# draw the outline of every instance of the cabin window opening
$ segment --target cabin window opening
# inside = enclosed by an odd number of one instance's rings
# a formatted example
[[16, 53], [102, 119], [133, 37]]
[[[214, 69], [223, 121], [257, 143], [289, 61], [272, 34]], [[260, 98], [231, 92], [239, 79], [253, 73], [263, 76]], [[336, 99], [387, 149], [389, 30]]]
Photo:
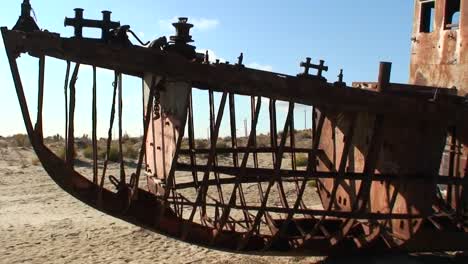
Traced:
[[460, 21], [460, 0], [447, 0], [445, 10], [445, 29], [458, 29], [459, 27]]
[[429, 33], [434, 31], [434, 27], [435, 7], [435, 1], [426, 1], [421, 3], [421, 7], [420, 26], [420, 32], [425, 33]]

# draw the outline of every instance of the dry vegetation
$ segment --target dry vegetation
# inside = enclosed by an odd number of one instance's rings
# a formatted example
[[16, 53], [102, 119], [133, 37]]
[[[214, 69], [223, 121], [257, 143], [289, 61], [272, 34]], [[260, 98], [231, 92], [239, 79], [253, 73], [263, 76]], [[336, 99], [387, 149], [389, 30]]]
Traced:
[[[128, 162], [137, 161], [141, 145], [141, 137], [131, 137], [126, 134], [123, 137], [123, 157]], [[88, 135], [83, 136], [75, 139], [75, 158], [80, 160], [87, 161], [91, 160], [93, 156], [92, 142]], [[31, 147], [28, 136], [24, 134], [17, 134], [9, 137], [0, 137], [0, 149], [13, 148], [19, 148], [26, 149]], [[44, 139], [45, 144], [55, 153], [61, 158], [65, 159], [65, 141], [63, 137], [59, 135], [54, 135]], [[311, 130], [303, 130], [295, 132], [296, 147], [311, 147]], [[119, 162], [119, 149], [117, 140], [113, 140], [109, 152], [108, 159], [112, 162]], [[106, 160], [107, 139], [102, 138], [98, 140], [98, 160]], [[270, 134], [259, 134], [256, 139], [256, 145], [259, 147], [267, 147], [271, 146]], [[231, 137], [220, 137], [217, 142], [217, 148], [230, 148], [232, 145]], [[195, 147], [199, 149], [209, 149], [211, 144], [210, 140], [204, 139], [195, 139]], [[296, 158], [297, 166], [302, 167], [307, 165], [307, 155], [297, 153]], [[248, 139], [244, 137], [240, 137], [236, 140], [239, 147], [246, 146]], [[40, 165], [39, 159], [33, 159], [24, 163], [36, 166]], [[188, 138], [184, 138], [182, 144], [182, 148], [189, 148]], [[219, 154], [220, 157], [229, 155], [227, 154]], [[280, 131], [278, 139], [279, 144], [281, 133]], [[289, 145], [289, 136], [286, 144]], [[285, 157], [289, 155], [284, 153]]]

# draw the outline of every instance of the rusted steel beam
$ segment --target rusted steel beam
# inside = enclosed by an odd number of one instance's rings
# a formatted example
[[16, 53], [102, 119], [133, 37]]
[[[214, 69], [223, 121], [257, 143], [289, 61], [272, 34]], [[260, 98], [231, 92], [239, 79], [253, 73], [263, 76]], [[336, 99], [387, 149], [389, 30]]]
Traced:
[[[265, 247], [265, 249], [270, 248], [273, 243], [278, 239], [282, 237], [286, 232], [290, 222], [291, 222], [299, 207], [303, 201], [303, 195], [307, 186], [307, 180], [303, 178], [303, 181], [297, 194], [297, 197], [291, 212], [289, 212], [284, 222], [279, 229], [279, 231], [275, 234], [272, 237]], [[317, 133], [313, 139], [313, 144], [309, 158], [306, 172], [309, 174], [313, 173], [315, 171], [316, 161], [315, 155], [312, 153], [317, 150], [320, 142], [321, 134], [325, 119], [325, 115], [321, 115], [317, 125]], [[302, 209], [306, 209], [304, 206]], [[296, 183], [298, 181], [295, 179]]]
[[[334, 206], [338, 203], [336, 197], [338, 189], [343, 180], [343, 178], [348, 162], [349, 154], [351, 150], [354, 146], [353, 145], [353, 140], [355, 132], [355, 128], [357, 119], [357, 115], [353, 114], [351, 118], [349, 127], [347, 133], [344, 138], [345, 142], [344, 144], [339, 166], [336, 178], [333, 178], [333, 185], [328, 206], [325, 210], [328, 212], [333, 211]], [[322, 216], [319, 221], [315, 224], [313, 230], [307, 236], [311, 237], [315, 236], [320, 229], [325, 218]], [[325, 116], [322, 112], [321, 118], [325, 118]], [[338, 230], [339, 234], [342, 230]]]
[[72, 75], [69, 88], [70, 90], [69, 115], [68, 138], [66, 156], [66, 161], [67, 165], [73, 168], [74, 164], [75, 154], [75, 149], [74, 126], [75, 109], [76, 99], [76, 84], [79, 72], [80, 64], [76, 64]]
[[22, 82], [17, 63], [16, 59], [17, 54], [16, 53], [17, 51], [14, 43], [8, 42], [6, 38], [6, 31], [2, 29], [2, 35], [4, 42], [12, 76], [14, 83], [16, 92], [20, 107], [22, 113], [25, 126], [30, 142], [34, 145], [34, 131], [26, 99]]
[[[415, 98], [430, 100], [445, 101], [450, 102], [450, 101], [462, 103], [464, 99], [463, 97], [457, 95], [457, 89], [427, 86], [423, 86], [411, 84], [389, 83], [386, 87], [384, 93], [397, 95], [402, 96], [409, 96]], [[374, 91], [378, 89], [378, 82], [353, 82], [351, 87]]]
[[223, 92], [231, 92], [244, 95], [258, 95], [287, 101], [291, 100], [301, 104], [314, 105], [320, 107], [332, 107], [337, 110], [342, 111], [373, 112], [377, 114], [387, 114], [396, 115], [406, 118], [433, 120], [447, 119], [449, 121], [464, 121], [468, 115], [468, 107], [464, 104], [438, 102], [428, 102], [424, 100], [387, 94], [379, 94], [375, 92], [347, 87], [340, 87], [320, 81], [245, 68], [239, 70], [228, 65], [200, 64], [189, 62], [178, 55], [135, 46], [127, 48], [111, 49], [109, 45], [83, 39], [82, 40], [61, 38], [55, 34], [43, 32], [35, 32], [29, 33], [13, 31], [2, 28], [5, 41], [11, 43], [12, 49], [27, 52], [34, 56], [40, 56], [44, 55], [115, 70], [131, 75], [140, 76], [145, 72], [151, 72], [176, 78], [191, 80], [194, 85], [199, 88]]
[[[276, 164], [276, 152], [278, 151], [277, 146], [277, 139], [278, 135], [277, 128], [277, 120], [276, 103], [276, 99], [270, 99], [269, 101], [270, 133], [270, 142], [272, 158], [272, 164]], [[265, 215], [266, 222], [269, 229], [272, 234], [278, 231], [274, 224], [273, 218], [271, 216], [267, 211]], [[257, 184], [259, 193], [259, 199], [262, 200], [264, 199], [264, 193], [263, 188], [260, 180]], [[254, 151], [259, 151], [258, 145], [257, 147]], [[254, 152], [254, 156], [258, 153]], [[253, 108], [252, 111], [253, 114]]]
[[359, 211], [364, 210], [369, 200], [370, 188], [371, 182], [370, 178], [375, 174], [375, 170], [377, 165], [381, 148], [384, 138], [383, 134], [383, 129], [384, 117], [377, 115], [375, 118], [372, 136], [372, 138], [369, 144], [369, 148], [366, 155], [364, 166], [364, 170], [363, 175], [367, 176], [361, 184], [360, 189], [358, 192], [357, 196], [352, 208]]
[[102, 174], [100, 181], [99, 188], [100, 189], [99, 193], [98, 200], [101, 200], [102, 195], [102, 191], [104, 187], [104, 183], [106, 175], [108, 163], [109, 161], [109, 155], [111, 147], [112, 141], [112, 133], [115, 116], [115, 108], [118, 86], [117, 81], [118, 83], [118, 76], [117, 72], [114, 73], [113, 92], [110, 117], [107, 142], [106, 147], [106, 157], [104, 161], [103, 169]]
[[[227, 93], [223, 93], [221, 100], [221, 102], [216, 119], [215, 127], [212, 141], [215, 143], [211, 145], [211, 152], [209, 156], [202, 180], [197, 192], [196, 200], [192, 207], [192, 209], [188, 220], [184, 226], [182, 227], [182, 231], [181, 235], [182, 239], [185, 239], [190, 230], [189, 222], [192, 222], [196, 212], [197, 207], [205, 205], [204, 201], [206, 201], [205, 199], [208, 188], [209, 175], [213, 168], [213, 161], [216, 154], [216, 144], [219, 134], [219, 131], [223, 115], [227, 97]], [[178, 163], [176, 166], [179, 167]]]
[[[376, 213], [364, 212], [356, 213], [358, 212], [316, 210], [314, 209], [301, 209], [293, 210], [293, 208], [274, 207], [268, 206], [248, 206], [234, 205], [215, 203], [206, 203], [206, 207], [214, 207], [218, 206], [226, 209], [234, 209], [243, 210], [254, 211], [258, 212], [267, 211], [271, 213], [278, 213], [287, 214], [291, 213], [318, 216], [326, 216], [340, 218], [344, 219], [363, 220], [368, 220], [369, 219], [374, 220], [397, 219], [415, 219], [426, 218], [426, 215], [414, 214], [386, 213]], [[192, 206], [197, 204], [193, 202], [181, 202], [173, 200], [168, 203], [180, 204]], [[243, 239], [247, 238], [248, 233], [246, 233]]]
[[[294, 118], [291, 120], [290, 127], [290, 145], [292, 149], [292, 150], [296, 149], [296, 136]], [[294, 150], [291, 154], [291, 166], [293, 170], [296, 170], [297, 168], [296, 152]], [[301, 188], [299, 185], [298, 179], [296, 177], [295, 180], [296, 193], [299, 193]], [[304, 208], [305, 210], [306, 206], [302, 199], [299, 200], [300, 206], [303, 210]], [[307, 153], [309, 158], [309, 163], [310, 161], [310, 153], [312, 150]], [[307, 164], [307, 168], [309, 168], [311, 164]], [[307, 129], [305, 126], [305, 130], [307, 131]]]
[[[282, 207], [287, 208], [289, 208], [289, 205], [287, 201], [286, 195], [282, 181], [281, 177], [279, 177], [277, 183], [276, 181], [276, 185], [278, 190], [279, 197]], [[288, 125], [289, 127], [289, 133], [291, 137], [294, 133], [295, 132], [290, 130], [293, 128], [293, 119], [295, 118], [291, 118]], [[281, 155], [277, 156], [275, 160], [274, 166], [276, 166], [276, 163], [281, 162], [278, 164], [281, 164], [283, 157], [284, 152], [282, 152]], [[292, 103], [291, 106], [291, 110], [293, 116], [294, 114], [294, 104]], [[286, 133], [286, 140], [288, 135], [287, 131], [286, 130], [282, 133]], [[275, 154], [276, 156], [280, 152], [279, 148], [278, 150]], [[283, 145], [279, 147], [281, 147], [283, 150], [284, 146], [285, 145]], [[292, 156], [294, 155], [294, 152], [291, 152]], [[293, 148], [292, 144], [290, 148]], [[293, 166], [296, 164], [292, 164]], [[294, 166], [293, 169], [295, 169]], [[296, 179], [295, 176], [294, 179]], [[262, 202], [264, 198], [263, 197]], [[290, 143], [291, 145], [291, 140]]]
[[[369, 202], [371, 202], [370, 191], [372, 181], [370, 178], [375, 175], [375, 171], [384, 137], [383, 129], [384, 117], [378, 114], [375, 118], [372, 133], [372, 137], [366, 154], [363, 173], [365, 177], [361, 183], [355, 199], [351, 207], [352, 212], [359, 213], [365, 211]], [[335, 245], [344, 239], [344, 238], [356, 223], [356, 219], [346, 219], [341, 225], [338, 232], [336, 232], [330, 240], [333, 245]], [[380, 87], [385, 87], [383, 83]]]
[[[212, 90], [211, 90], [207, 93], [209, 93], [209, 97], [210, 119], [210, 136], [211, 146], [216, 148], [216, 146], [217, 142], [213, 136], [214, 136], [215, 131], [215, 113], [214, 98], [214, 94]], [[224, 204], [224, 200], [223, 191], [221, 186], [219, 182], [219, 173], [215, 172], [214, 173], [215, 179], [217, 182], [216, 189], [217, 187], [218, 197], [220, 202]], [[213, 167], [217, 167], [218, 165], [218, 159], [216, 153], [213, 159]]]
[[340, 160], [338, 171], [338, 177], [334, 181], [334, 182], [331, 194], [331, 202], [330, 202], [327, 210], [332, 210], [333, 205], [336, 204], [336, 196], [338, 188], [346, 171], [346, 168], [348, 164], [349, 154], [351, 150], [354, 146], [353, 145], [353, 140], [354, 136], [357, 117], [354, 113], [350, 121], [350, 125], [348, 129], [348, 133], [344, 137], [345, 142]]
[[[251, 95], [250, 102], [251, 126], [252, 129], [257, 124], [254, 124], [255, 120], [255, 108], [256, 110], [255, 97]], [[246, 206], [246, 201], [244, 192], [242, 184], [239, 184], [238, 190], [240, 203], [241, 203], [241, 206]], [[251, 227], [251, 218], [249, 212], [245, 210], [242, 210], [247, 227], [247, 229]], [[253, 157], [254, 168], [258, 168], [258, 156], [256, 153], [252, 153]], [[257, 185], [259, 196], [263, 195], [262, 187], [260, 182], [258, 182]], [[255, 149], [257, 146], [256, 132], [254, 135], [253, 133], [253, 148]], [[215, 241], [214, 239], [213, 242]]]
[[[246, 175], [247, 167], [246, 169], [248, 158], [250, 153], [248, 152], [243, 155], [241, 164], [239, 168], [233, 168], [238, 170], [239, 174], [234, 180], [234, 186], [228, 203], [228, 207], [224, 210], [219, 222], [215, 230], [214, 229], [214, 234], [210, 244], [214, 244], [218, 238], [225, 225], [229, 218], [232, 206], [236, 204], [236, 193], [239, 186], [242, 182], [242, 178]], [[259, 114], [261, 109], [261, 98], [259, 95], [257, 102], [254, 119], [253, 125], [251, 129], [247, 146], [248, 149], [253, 146], [254, 136], [256, 133], [256, 127], [258, 123]]]
[[[283, 151], [282, 151], [286, 143], [287, 136], [290, 125], [291, 120], [293, 116], [294, 103], [290, 102], [289, 105], [287, 117], [284, 125], [283, 134], [281, 135], [281, 139], [278, 151], [276, 154], [276, 162], [274, 165], [274, 175], [269, 179], [267, 188], [261, 201], [261, 205], [253, 221], [251, 229], [246, 233], [242, 239], [238, 241], [238, 249], [241, 250], [247, 245], [249, 240], [252, 236], [255, 230], [260, 223], [261, 218], [262, 218], [266, 211], [271, 211], [267, 209], [267, 204], [269, 196], [271, 189], [276, 181], [280, 179], [279, 172], [281, 169]], [[284, 209], [290, 209], [289, 207]]]
[[98, 183], [98, 156], [97, 135], [97, 88], [96, 71], [96, 67], [93, 67], [93, 77], [92, 98], [92, 146], [93, 152], [92, 156], [93, 162], [93, 183], [97, 185]]
[[[232, 149], [230, 149], [217, 148], [217, 153], [221, 154], [226, 153], [222, 151], [229, 151], [229, 154], [232, 150], [232, 155], [234, 167], [238, 167], [239, 163], [238, 152], [240, 148], [238, 148], [237, 143], [237, 135], [236, 122], [235, 101], [235, 94], [231, 93], [229, 93], [229, 105], [230, 117], [231, 139], [231, 143]], [[196, 152], [200, 150], [192, 150]]]
[[123, 153], [123, 133], [122, 129], [123, 123], [123, 116], [122, 118], [123, 112], [123, 85], [122, 74], [118, 73], [118, 106], [118, 140], [119, 154], [120, 176], [120, 183], [122, 186], [127, 183], [126, 182], [125, 169]]
[[[174, 198], [177, 194], [176, 190], [175, 190], [174, 186], [176, 186], [176, 181], [175, 172], [177, 168], [177, 166], [179, 155], [180, 149], [182, 144], [182, 140], [184, 136], [185, 126], [185, 120], [183, 120], [182, 124], [183, 124], [180, 130], [177, 140], [176, 148], [171, 164], [170, 170], [166, 179], [166, 185], [168, 190], [164, 195], [163, 202], [164, 200], [164, 207], [167, 208], [167, 200], [171, 193]], [[187, 98], [184, 98], [184, 102], [188, 103], [189, 96], [187, 93]], [[175, 213], [179, 211], [177, 207], [178, 205], [174, 204], [175, 209], [174, 207]], [[180, 210], [181, 214], [177, 217], [182, 217], [183, 210], [182, 209]], [[159, 212], [162, 214], [163, 212], [164, 211]]]
[[[188, 152], [190, 156], [190, 163], [193, 169], [192, 170], [192, 176], [194, 184], [194, 188], [197, 189], [199, 184], [198, 181], [198, 175], [197, 171], [195, 168], [196, 164], [197, 165], [195, 153], [195, 144], [194, 127], [193, 106], [193, 92], [191, 89], [189, 97], [188, 116], [188, 135], [189, 147]], [[182, 154], [186, 154], [182, 148], [179, 153]]]
[[[211, 169], [221, 174], [235, 176], [235, 178], [220, 178], [220, 184], [231, 184], [235, 183], [238, 176], [243, 175], [241, 183], [255, 183], [257, 179], [262, 182], [268, 181], [270, 177], [273, 177], [274, 171], [273, 169], [258, 168], [245, 168], [244, 175], [241, 168], [236, 168], [225, 166], [220, 166]], [[371, 176], [367, 176], [362, 173], [357, 173], [347, 172], [342, 175], [342, 180], [356, 180], [360, 181], [364, 180], [392, 182], [418, 182], [423, 183], [427, 182], [427, 175], [419, 174], [404, 174], [400, 175], [388, 174], [376, 174]], [[283, 178], [283, 181], [289, 182], [293, 182], [295, 177], [309, 181], [319, 179], [334, 179], [339, 176], [339, 172], [329, 172], [317, 171], [310, 173], [304, 170], [287, 170], [283, 169], [279, 171], [279, 176]], [[450, 178], [446, 176], [436, 177], [438, 184], [443, 185], [451, 184], [456, 185], [462, 185], [468, 183], [468, 179], [460, 178]], [[189, 172], [193, 169], [190, 164], [177, 163], [177, 171], [185, 171]], [[175, 186], [178, 189], [192, 188], [195, 183], [190, 182], [186, 183], [180, 183]], [[198, 165], [193, 167], [199, 171], [206, 170], [207, 166], [202, 165]], [[209, 180], [208, 185], [213, 185], [216, 183]]]
[[40, 140], [43, 140], [43, 113], [44, 91], [44, 85], [45, 63], [45, 56], [41, 56], [39, 59], [39, 70], [38, 91], [38, 105], [36, 124], [35, 130]]
[[70, 61], [67, 61], [66, 73], [64, 87], [64, 91], [65, 111], [65, 129], [64, 133], [65, 141], [65, 149], [65, 153], [67, 152], [68, 132], [68, 92], [69, 78], [71, 65]]
[[[236, 150], [236, 152], [232, 152], [233, 164], [235, 168], [239, 167], [239, 159], [237, 149], [238, 148], [237, 143], [237, 137], [235, 103], [235, 96], [232, 92], [229, 95], [230, 124], [231, 132], [231, 145], [233, 150]], [[250, 216], [247, 211], [243, 210], [244, 218], [248, 229], [250, 226]], [[244, 205], [246, 204], [242, 187], [239, 191], [241, 204]], [[252, 104], [253, 101], [251, 99], [251, 109], [252, 121], [254, 118], [254, 110]], [[215, 223], [218, 223], [220, 215], [218, 215]], [[258, 168], [258, 163], [255, 163], [254, 159], [254, 163]], [[260, 190], [262, 185], [259, 185]], [[212, 240], [213, 243], [216, 240]], [[220, 149], [218, 147], [217, 151]], [[229, 226], [229, 221], [227, 223]]]
[[[255, 113], [256, 104], [255, 101], [255, 97], [251, 96], [250, 112], [251, 116], [251, 127], [254, 127]], [[258, 153], [256, 152], [252, 152], [253, 158], [254, 168], [258, 168], [259, 166], [258, 157]], [[262, 199], [263, 195], [263, 190], [262, 186], [260, 182], [257, 182], [257, 187], [260, 199]], [[239, 192], [242, 193], [241, 198], [240, 196], [241, 202], [241, 203], [245, 204], [245, 199], [243, 193], [243, 188], [241, 183], [239, 186]], [[253, 148], [257, 150], [257, 135], [254, 135], [253, 142]], [[250, 228], [250, 223], [249, 223], [247, 228]], [[249, 222], [252, 220], [249, 217]]]

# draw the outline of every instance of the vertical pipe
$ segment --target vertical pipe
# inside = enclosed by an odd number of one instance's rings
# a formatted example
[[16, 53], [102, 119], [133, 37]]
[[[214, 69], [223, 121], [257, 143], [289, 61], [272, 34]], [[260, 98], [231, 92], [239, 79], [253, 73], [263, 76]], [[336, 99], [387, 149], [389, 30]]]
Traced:
[[378, 84], [378, 91], [380, 92], [384, 92], [388, 87], [390, 83], [390, 80], [392, 63], [388, 62], [381, 62], [380, 65], [379, 69]]

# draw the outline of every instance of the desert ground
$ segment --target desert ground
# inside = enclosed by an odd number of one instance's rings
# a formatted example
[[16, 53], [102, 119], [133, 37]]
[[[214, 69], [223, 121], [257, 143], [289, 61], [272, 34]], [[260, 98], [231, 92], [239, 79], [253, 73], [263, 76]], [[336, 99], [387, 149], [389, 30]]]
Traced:
[[[31, 148], [26, 146], [17, 146], [6, 138], [0, 138], [0, 263], [147, 263], [270, 263], [426, 263], [468, 263], [465, 259], [455, 258], [453, 254], [384, 256], [328, 259], [321, 257], [287, 256], [275, 256], [262, 253], [250, 255], [220, 251], [189, 244], [149, 231], [104, 214], [82, 203], [61, 190], [48, 176], [41, 166]], [[91, 170], [86, 164], [78, 170]], [[111, 170], [118, 170], [117, 164], [111, 164]]]

